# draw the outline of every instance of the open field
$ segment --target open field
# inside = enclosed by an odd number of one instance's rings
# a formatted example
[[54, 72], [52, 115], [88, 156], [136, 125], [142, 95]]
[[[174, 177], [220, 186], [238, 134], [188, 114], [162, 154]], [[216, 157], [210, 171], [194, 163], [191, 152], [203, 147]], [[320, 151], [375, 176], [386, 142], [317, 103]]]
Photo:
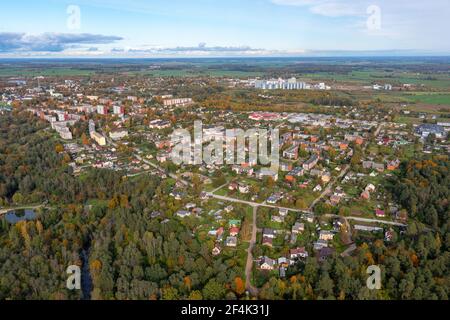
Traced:
[[413, 94], [408, 94], [404, 96], [406, 99], [411, 101], [412, 102], [427, 104], [436, 105], [441, 105], [450, 107], [450, 93], [415, 93]]
[[325, 73], [304, 74], [300, 76], [311, 79], [339, 81], [353, 83], [355, 84], [368, 85], [375, 83], [383, 84], [388, 83], [395, 85], [412, 84], [419, 86], [423, 84], [424, 86], [437, 89], [446, 89], [450, 88], [450, 81], [448, 75], [435, 75], [431, 76], [424, 74], [420, 74], [408, 72], [383, 72], [372, 70], [368, 70], [366, 71], [353, 71], [346, 74]]
[[93, 74], [96, 72], [87, 70], [72, 68], [53, 68], [55, 67], [47, 68], [26, 68], [15, 67], [11, 68], [0, 68], [0, 77], [22, 77], [51, 76], [88, 76]]

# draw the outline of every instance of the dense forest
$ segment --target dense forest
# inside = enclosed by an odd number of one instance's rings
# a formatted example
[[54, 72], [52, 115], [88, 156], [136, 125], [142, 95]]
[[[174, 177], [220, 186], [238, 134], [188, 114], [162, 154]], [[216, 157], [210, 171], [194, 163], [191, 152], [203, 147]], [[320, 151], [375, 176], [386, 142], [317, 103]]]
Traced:
[[401, 172], [399, 176], [393, 179], [392, 188], [392, 192], [398, 201], [409, 213], [411, 217], [416, 218], [436, 229], [442, 227], [442, 233], [446, 234], [450, 227], [449, 212], [450, 190], [449, 192], [450, 180], [450, 162], [447, 156], [435, 156], [428, 159], [418, 160], [413, 160], [407, 163], [403, 163], [401, 167]]
[[[195, 223], [170, 219], [177, 205], [168, 195], [170, 186], [157, 176], [141, 176], [130, 179], [124, 178], [120, 173], [106, 170], [91, 170], [78, 177], [71, 175], [68, 156], [42, 124], [22, 114], [0, 116], [0, 194], [3, 204], [25, 204], [45, 202], [49, 205], [38, 210], [37, 220], [11, 225], [1, 218], [0, 229], [0, 299], [81, 299], [82, 292], [66, 290], [67, 265], [82, 265], [81, 252], [85, 249], [89, 254], [89, 268], [92, 279], [91, 299], [245, 299], [244, 270], [238, 266], [237, 257], [212, 256], [211, 251], [214, 242], [194, 236]], [[402, 164], [402, 168], [390, 182], [393, 194], [410, 215], [423, 223], [412, 223], [405, 234], [398, 234], [396, 242], [386, 243], [381, 240], [361, 239], [353, 256], [343, 258], [335, 256], [320, 264], [314, 257], [289, 269], [286, 279], [266, 277], [258, 297], [264, 299], [448, 299], [449, 282], [448, 271], [449, 262], [448, 207], [449, 158], [437, 157]], [[369, 291], [366, 286], [366, 267], [377, 263], [382, 269], [382, 290]], [[152, 219], [150, 214], [155, 211], [163, 212], [162, 218]]]

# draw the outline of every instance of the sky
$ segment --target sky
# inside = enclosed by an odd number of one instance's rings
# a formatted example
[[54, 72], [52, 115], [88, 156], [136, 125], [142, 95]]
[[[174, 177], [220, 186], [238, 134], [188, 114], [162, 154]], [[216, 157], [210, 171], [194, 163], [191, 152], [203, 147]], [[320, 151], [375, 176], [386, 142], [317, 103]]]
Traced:
[[0, 57], [194, 57], [281, 56], [397, 55], [450, 55], [450, 1], [445, 0], [221, 0], [16, 0], [2, 2], [0, 13]]

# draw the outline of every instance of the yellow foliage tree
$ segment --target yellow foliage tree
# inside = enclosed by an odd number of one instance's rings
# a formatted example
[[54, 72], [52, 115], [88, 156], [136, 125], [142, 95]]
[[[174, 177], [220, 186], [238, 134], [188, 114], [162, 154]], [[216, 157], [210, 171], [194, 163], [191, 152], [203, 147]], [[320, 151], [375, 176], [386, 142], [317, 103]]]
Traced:
[[235, 281], [235, 292], [239, 295], [241, 295], [245, 293], [245, 284], [242, 278], [238, 277], [236, 277], [234, 283]]

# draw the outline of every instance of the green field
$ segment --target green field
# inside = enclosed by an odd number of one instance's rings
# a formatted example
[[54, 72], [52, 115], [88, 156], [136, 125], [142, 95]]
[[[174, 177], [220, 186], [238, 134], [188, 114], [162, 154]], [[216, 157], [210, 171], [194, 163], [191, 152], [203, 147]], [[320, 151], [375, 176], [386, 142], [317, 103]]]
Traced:
[[424, 85], [428, 87], [439, 89], [450, 89], [450, 78], [446, 75], [435, 75], [431, 78], [427, 75], [419, 74], [408, 72], [383, 72], [366, 70], [368, 71], [353, 71], [347, 74], [324, 73], [305, 74], [300, 76], [312, 79], [329, 80], [352, 82], [356, 84], [362, 84], [369, 85], [373, 83], [381, 83], [379, 84], [389, 83], [394, 85], [407, 84]]
[[414, 93], [416, 94], [408, 95], [410, 94], [403, 96], [411, 102], [422, 103], [426, 104], [439, 105], [443, 105], [450, 106], [450, 93]]

